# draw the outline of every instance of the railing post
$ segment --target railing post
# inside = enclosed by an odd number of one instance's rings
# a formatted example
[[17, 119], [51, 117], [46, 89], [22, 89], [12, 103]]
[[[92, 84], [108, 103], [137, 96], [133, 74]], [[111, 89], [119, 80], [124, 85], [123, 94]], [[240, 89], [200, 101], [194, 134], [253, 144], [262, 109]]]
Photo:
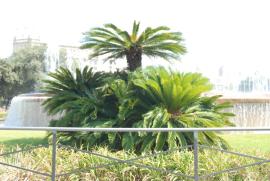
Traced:
[[194, 141], [194, 151], [193, 149], [194, 153], [194, 180], [197, 181], [199, 180], [198, 160], [198, 131], [194, 131], [193, 133]]
[[54, 181], [56, 180], [56, 144], [57, 138], [56, 136], [57, 132], [58, 131], [54, 130], [52, 132], [53, 136], [52, 134], [53, 138], [52, 136], [52, 167], [51, 180]]

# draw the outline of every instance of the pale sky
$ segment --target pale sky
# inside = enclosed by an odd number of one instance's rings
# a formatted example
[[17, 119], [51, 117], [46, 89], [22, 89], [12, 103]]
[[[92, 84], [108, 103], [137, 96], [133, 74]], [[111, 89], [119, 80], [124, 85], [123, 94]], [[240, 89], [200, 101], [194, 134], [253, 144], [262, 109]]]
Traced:
[[41, 40], [55, 44], [61, 44], [74, 45], [79, 44], [83, 32], [93, 27], [100, 26], [106, 23], [113, 23], [125, 29], [131, 29], [133, 20], [137, 20], [141, 22], [142, 27], [165, 25], [171, 27], [172, 31], [178, 31], [182, 32], [188, 52], [182, 57], [180, 66], [193, 68], [197, 67], [201, 70], [206, 71], [211, 68], [217, 70], [217, 67], [224, 65], [233, 69], [240, 69], [243, 71], [253, 70], [256, 66], [260, 71], [267, 71], [270, 59], [270, 0], [72, 0], [9, 0], [0, 2], [0, 57], [6, 57], [10, 55], [12, 50], [12, 41], [14, 36], [26, 31], [39, 35]]

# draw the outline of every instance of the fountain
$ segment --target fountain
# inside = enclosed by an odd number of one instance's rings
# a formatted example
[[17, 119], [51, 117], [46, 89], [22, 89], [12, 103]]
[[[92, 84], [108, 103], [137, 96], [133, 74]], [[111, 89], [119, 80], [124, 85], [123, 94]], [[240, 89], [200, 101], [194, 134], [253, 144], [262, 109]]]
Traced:
[[235, 114], [235, 117], [231, 119], [237, 126], [244, 127], [270, 127], [270, 75], [268, 71], [263, 71], [263, 69], [257, 70], [253, 70], [245, 73], [241, 72], [242, 70], [233, 71], [227, 68], [221, 67], [219, 70], [218, 76], [211, 81], [214, 83], [214, 90], [210, 95], [220, 94], [224, 96], [220, 100], [221, 102], [226, 101], [231, 102], [234, 106], [229, 110]]
[[226, 94], [218, 101], [222, 102], [227, 101], [232, 103], [233, 107], [228, 110], [230, 112], [234, 113], [235, 117], [231, 118], [231, 121], [235, 123], [236, 126], [243, 127], [270, 127], [270, 95], [266, 94], [237, 94], [235, 93], [230, 95]]
[[[210, 80], [214, 83], [214, 90], [207, 95], [224, 95], [219, 101], [222, 102], [227, 101], [232, 103], [233, 107], [229, 111], [237, 115], [230, 120], [240, 127], [270, 127], [270, 74], [265, 73], [260, 75], [258, 71], [253, 74], [239, 76], [230, 72], [224, 75], [223, 69], [221, 69], [218, 76], [214, 79]], [[50, 120], [59, 118], [61, 116], [48, 116], [42, 107], [42, 102], [50, 96], [39, 93], [35, 93], [33, 94], [24, 94], [14, 97], [12, 100], [5, 123], [5, 126], [48, 126]]]
[[11, 102], [11, 104], [9, 108], [7, 117], [5, 121], [5, 126], [20, 127], [31, 127], [31, 126], [35, 127], [48, 126], [50, 121], [53, 119], [55, 119], [59, 118], [59, 115], [55, 116], [49, 116], [44, 109], [42, 105], [43, 101], [49, 98], [49, 96], [45, 94], [41, 93], [31, 93], [27, 94], [22, 94], [13, 98]]

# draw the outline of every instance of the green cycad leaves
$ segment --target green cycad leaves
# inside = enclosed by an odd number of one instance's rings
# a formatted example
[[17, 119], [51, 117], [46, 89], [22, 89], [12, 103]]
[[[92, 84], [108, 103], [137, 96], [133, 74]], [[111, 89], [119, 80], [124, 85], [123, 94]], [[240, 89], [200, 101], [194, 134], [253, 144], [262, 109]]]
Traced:
[[168, 133], [161, 132], [157, 134], [155, 144], [155, 150], [159, 150], [158, 151], [163, 149], [164, 146], [167, 140], [168, 134]]
[[138, 21], [138, 23], [135, 21], [134, 20], [132, 31], [131, 37], [131, 41], [134, 43], [136, 43], [137, 39], [137, 35], [139, 30], [140, 23]]
[[170, 115], [168, 114], [166, 109], [157, 107], [143, 115], [143, 123], [144, 121], [143, 127], [148, 128], [156, 128], [167, 127], [167, 123], [170, 118]]
[[[181, 32], [170, 32], [170, 28], [165, 26], [161, 26], [156, 28], [152, 28], [148, 27], [140, 34], [139, 33], [140, 23], [135, 21], [134, 20], [132, 29], [130, 33], [127, 31], [121, 29], [113, 24], [105, 24], [104, 27], [98, 28], [94, 28], [84, 34], [84, 37], [81, 48], [84, 49], [92, 49], [93, 51], [90, 56], [90, 58], [94, 58], [100, 56], [106, 56], [105, 60], [115, 60], [119, 58], [126, 58], [130, 65], [130, 61], [134, 62], [141, 61], [143, 55], [150, 57], [160, 57], [168, 61], [171, 58], [178, 60], [180, 55], [184, 54], [186, 52], [186, 48], [182, 43], [183, 40]], [[128, 56], [129, 57], [134, 57], [134, 60], [129, 60]], [[138, 69], [141, 64], [140, 62], [137, 66]], [[133, 71], [133, 68], [129, 67], [128, 68]], [[131, 56], [135, 54], [139, 56]]]
[[175, 112], [179, 110], [184, 107], [189, 105], [195, 101], [200, 97], [201, 93], [211, 90], [211, 85], [206, 78], [203, 77], [199, 74], [183, 74], [177, 73], [170, 71], [168, 71], [164, 68], [158, 67], [160, 68], [149, 68], [142, 72], [143, 76], [136, 74], [135, 73], [133, 82], [136, 87], [140, 90], [142, 90], [147, 93], [147, 97], [151, 99], [157, 104], [161, 104], [170, 112]]
[[[51, 114], [61, 112], [65, 113], [62, 119], [52, 123], [53, 126], [105, 127], [133, 127], [156, 128], [206, 127], [220, 127], [233, 124], [228, 119], [233, 114], [223, 111], [231, 106], [227, 103], [217, 103], [217, 99], [221, 96], [203, 97], [202, 94], [212, 89], [208, 79], [197, 73], [181, 73], [166, 69], [162, 67], [155, 68], [151, 67], [133, 72], [128, 75], [119, 73], [106, 73], [94, 72], [87, 67], [81, 71], [77, 69], [75, 75], [66, 69], [62, 68], [55, 73], [49, 74], [52, 79], [44, 81], [46, 84], [45, 91], [51, 94], [52, 98], [48, 99], [44, 104]], [[192, 133], [182, 132], [155, 132], [151, 133], [141, 132], [138, 133], [60, 133], [64, 140], [90, 145], [106, 145], [114, 149], [121, 149], [132, 150], [138, 152], [157, 150], [164, 150], [193, 144], [193, 137]], [[213, 132], [204, 132], [199, 135], [199, 144], [215, 145], [225, 148], [228, 146], [226, 142]]]
[[134, 150], [134, 136], [130, 133], [124, 133], [123, 136], [122, 143], [122, 147], [127, 150]]
[[43, 90], [49, 94], [53, 95], [53, 97], [44, 102], [46, 108], [50, 113], [55, 114], [64, 110], [74, 109], [72, 102], [83, 96], [87, 96], [92, 91], [103, 84], [103, 77], [105, 76], [100, 73], [93, 73], [91, 68], [86, 67], [81, 71], [77, 69], [74, 77], [71, 72], [67, 69], [61, 68], [54, 73], [50, 73], [49, 75], [52, 79], [43, 81], [47, 84], [46, 85]]
[[[208, 79], [197, 73], [180, 73], [168, 70], [162, 67], [154, 68], [150, 67], [143, 70], [135, 72], [131, 80], [133, 86], [132, 88], [135, 93], [133, 98], [138, 101], [138, 106], [134, 106], [134, 109], [140, 109], [140, 105], [148, 105], [148, 107], [144, 107], [144, 113], [141, 120], [143, 127], [148, 128], [156, 128], [195, 127], [219, 127], [231, 124], [228, 119], [231, 114], [223, 112], [223, 108], [228, 108], [230, 105], [226, 103], [222, 104], [215, 103], [218, 97], [202, 97], [202, 93], [209, 91], [212, 87]], [[168, 133], [152, 133], [152, 137], [147, 134], [140, 134], [142, 140], [148, 140], [149, 144], [148, 146], [145, 145], [147, 141], [143, 141], [143, 146], [141, 149], [145, 150], [146, 148], [153, 149], [159, 149], [174, 148], [178, 146], [185, 146], [193, 143], [193, 138], [190, 133], [181, 133], [172, 132]], [[227, 145], [223, 140], [213, 133], [202, 133], [202, 139], [199, 140], [201, 144], [207, 144], [211, 143], [219, 146], [222, 145]]]

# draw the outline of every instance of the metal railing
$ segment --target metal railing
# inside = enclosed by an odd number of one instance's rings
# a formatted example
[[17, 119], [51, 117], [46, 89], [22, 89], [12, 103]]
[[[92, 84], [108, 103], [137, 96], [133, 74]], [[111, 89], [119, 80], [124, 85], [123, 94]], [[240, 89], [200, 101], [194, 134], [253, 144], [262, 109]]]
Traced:
[[[0, 127], [0, 131], [7, 130], [12, 130], [35, 131], [47, 131], [52, 132], [52, 164], [50, 173], [45, 173], [38, 171], [9, 164], [0, 161], [0, 165], [8, 166], [48, 177], [50, 177], [52, 181], [55, 181], [57, 177], [64, 176], [92, 169], [96, 169], [101, 168], [108, 167], [116, 163], [123, 163], [140, 167], [173, 174], [191, 179], [197, 181], [202, 178], [206, 178], [212, 176], [223, 173], [235, 171], [252, 166], [268, 163], [270, 162], [270, 158], [267, 159], [236, 152], [225, 150], [218, 148], [210, 147], [206, 145], [199, 145], [198, 140], [198, 133], [207, 131], [220, 132], [232, 132], [261, 131], [270, 131], [270, 128], [261, 127], [245, 128], [236, 127], [222, 128], [88, 128], [66, 127]], [[181, 149], [192, 148], [194, 157], [194, 175], [186, 175], [182, 173], [175, 173], [174, 170], [166, 170], [159, 168], [137, 163], [133, 162], [143, 158], [150, 157], [149, 155], [136, 157], [136, 158], [125, 160], [120, 159], [81, 149], [74, 148], [70, 146], [60, 145], [57, 144], [57, 132], [192, 132], [194, 139], [194, 144], [185, 146], [177, 149], [177, 150]], [[223, 152], [253, 159], [258, 160], [257, 162], [244, 165], [215, 172], [200, 176], [199, 173], [199, 148], [206, 149], [211, 149]], [[57, 146], [75, 150], [101, 157], [111, 160], [113, 163], [106, 164], [102, 164], [86, 168], [84, 170], [80, 169], [74, 169], [67, 173], [57, 174], [56, 169]], [[17, 151], [2, 153], [0, 156], [4, 156], [9, 155], [16, 153], [27, 151], [38, 148], [44, 146], [38, 146], [32, 148], [17, 150]], [[174, 150], [163, 151], [165, 152], [155, 153], [150, 156], [155, 156], [159, 154], [169, 153]]]

